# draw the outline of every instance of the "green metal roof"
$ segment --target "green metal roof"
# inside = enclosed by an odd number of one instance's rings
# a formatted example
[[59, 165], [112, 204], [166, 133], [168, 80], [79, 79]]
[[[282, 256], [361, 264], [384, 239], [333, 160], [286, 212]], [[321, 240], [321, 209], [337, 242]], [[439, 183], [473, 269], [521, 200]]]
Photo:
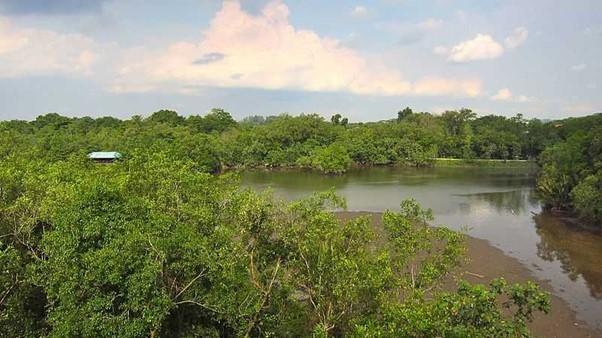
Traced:
[[121, 153], [117, 152], [92, 152], [87, 155], [91, 159], [118, 159], [122, 157]]

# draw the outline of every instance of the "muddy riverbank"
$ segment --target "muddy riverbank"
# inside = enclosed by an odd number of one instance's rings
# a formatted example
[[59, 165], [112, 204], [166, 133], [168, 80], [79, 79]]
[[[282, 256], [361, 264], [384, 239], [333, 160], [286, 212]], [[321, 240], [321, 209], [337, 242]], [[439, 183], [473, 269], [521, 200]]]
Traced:
[[[506, 255], [499, 249], [491, 245], [488, 241], [466, 236], [467, 256], [467, 261], [455, 271], [455, 275], [472, 283], [488, 284], [492, 280], [499, 277], [503, 277], [508, 281], [513, 283], [518, 282], [534, 281], [551, 294], [551, 302], [552, 308], [549, 314], [540, 314], [536, 315], [534, 322], [529, 325], [534, 335], [540, 337], [602, 337], [602, 331], [590, 327], [584, 322], [577, 319], [575, 311], [571, 309], [568, 303], [558, 296], [557, 292], [548, 281], [537, 278], [531, 273], [529, 269], [516, 259]], [[382, 213], [368, 212], [340, 212], [336, 214], [342, 219], [348, 219], [360, 216], [370, 215], [374, 225], [379, 225]]]

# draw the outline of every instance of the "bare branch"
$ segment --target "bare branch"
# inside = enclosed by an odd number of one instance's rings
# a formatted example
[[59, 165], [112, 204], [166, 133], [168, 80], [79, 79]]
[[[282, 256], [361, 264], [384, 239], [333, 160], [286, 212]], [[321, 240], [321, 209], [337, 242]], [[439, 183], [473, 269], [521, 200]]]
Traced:
[[203, 308], [216, 313], [224, 314], [224, 312], [222, 311], [217, 310], [207, 305], [194, 300], [183, 300], [185, 301], [181, 301], [174, 303], [174, 305], [191, 304], [196, 305]]
[[278, 259], [272, 277], [266, 290], [262, 290], [264, 294], [261, 304], [258, 310], [253, 317], [252, 321], [249, 325], [245, 334], [245, 337], [249, 337], [250, 333], [255, 326], [259, 318], [259, 316], [267, 301], [270, 295], [280, 267], [281, 261], [280, 257]]
[[205, 271], [205, 269], [203, 269], [200, 273], [187, 284], [174, 298], [175, 299], [176, 299], [182, 294], [197, 280], [202, 277]]

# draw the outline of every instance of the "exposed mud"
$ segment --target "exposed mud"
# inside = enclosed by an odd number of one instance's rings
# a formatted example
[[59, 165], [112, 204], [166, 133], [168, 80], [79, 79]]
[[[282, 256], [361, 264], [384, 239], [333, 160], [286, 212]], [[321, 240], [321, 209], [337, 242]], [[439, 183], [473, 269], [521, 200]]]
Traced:
[[[548, 315], [542, 314], [536, 315], [534, 322], [529, 325], [534, 335], [540, 337], [602, 337], [602, 331], [591, 328], [586, 324], [576, 319], [576, 314], [565, 301], [561, 299], [547, 281], [538, 279], [532, 275], [528, 268], [516, 259], [506, 255], [500, 250], [491, 245], [487, 241], [467, 236], [467, 262], [457, 269], [456, 275], [472, 283], [488, 284], [492, 280], [499, 277], [503, 277], [509, 282], [524, 282], [530, 280], [535, 282], [551, 294], [551, 311]], [[381, 213], [360, 212], [340, 212], [336, 214], [343, 219], [347, 219], [359, 216], [368, 215], [372, 217], [374, 224], [380, 224], [381, 218]]]

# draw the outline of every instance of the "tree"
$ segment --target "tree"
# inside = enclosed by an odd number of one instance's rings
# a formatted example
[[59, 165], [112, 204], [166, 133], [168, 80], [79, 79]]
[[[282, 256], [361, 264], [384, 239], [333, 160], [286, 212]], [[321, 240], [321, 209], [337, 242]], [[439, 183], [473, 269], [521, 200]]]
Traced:
[[116, 118], [110, 116], [106, 116], [104, 117], [98, 118], [94, 120], [95, 127], [100, 128], [117, 128], [121, 126], [122, 122], [122, 121]]
[[41, 129], [45, 127], [49, 127], [53, 129], [58, 129], [67, 126], [72, 121], [70, 118], [62, 116], [56, 113], [48, 113], [50, 114], [42, 115], [38, 116], [32, 123], [36, 128]]
[[242, 124], [259, 125], [265, 124], [267, 121], [266, 117], [265, 117], [261, 115], [251, 115], [253, 116], [248, 116], [244, 118], [243, 119], [241, 122]]
[[541, 196], [548, 206], [561, 209], [570, 209], [571, 200], [570, 195], [571, 190], [575, 187], [581, 178], [580, 176], [587, 170], [587, 148], [588, 138], [586, 134], [580, 132], [570, 136], [566, 142], [562, 142], [546, 149], [540, 156], [540, 162], [542, 169], [539, 175], [537, 183], [538, 190]]
[[469, 121], [473, 120], [477, 116], [472, 110], [463, 108], [459, 111], [447, 111], [443, 113], [441, 117], [445, 124], [448, 132], [452, 136], [460, 136], [464, 133]]
[[160, 110], [153, 113], [146, 120], [153, 123], [163, 123], [168, 124], [174, 126], [182, 124], [186, 120], [175, 111], [169, 110]]
[[581, 217], [587, 220], [592, 224], [602, 224], [602, 172], [600, 171], [596, 174], [587, 176], [574, 187], [570, 194], [571, 199], [576, 210]]
[[398, 122], [400, 122], [406, 118], [413, 114], [413, 112], [411, 108], [407, 107], [402, 110], [398, 112], [397, 121]]
[[470, 151], [472, 139], [472, 129], [470, 123], [477, 115], [469, 109], [462, 109], [459, 111], [447, 111], [442, 114], [441, 118], [445, 127], [446, 135], [446, 139], [443, 145], [442, 150], [445, 156], [461, 158], [471, 157]]
[[342, 118], [341, 114], [339, 114], [337, 113], [331, 117], [331, 121], [333, 125], [339, 125], [341, 122], [341, 118]]
[[345, 147], [339, 144], [332, 144], [324, 148], [315, 149], [309, 157], [300, 159], [299, 164], [309, 166], [328, 174], [340, 174], [345, 172], [349, 167], [352, 161]]
[[220, 108], [213, 108], [208, 114], [204, 116], [202, 122], [200, 130], [207, 133], [214, 132], [223, 132], [227, 130], [236, 126], [237, 124], [230, 114], [230, 113]]

